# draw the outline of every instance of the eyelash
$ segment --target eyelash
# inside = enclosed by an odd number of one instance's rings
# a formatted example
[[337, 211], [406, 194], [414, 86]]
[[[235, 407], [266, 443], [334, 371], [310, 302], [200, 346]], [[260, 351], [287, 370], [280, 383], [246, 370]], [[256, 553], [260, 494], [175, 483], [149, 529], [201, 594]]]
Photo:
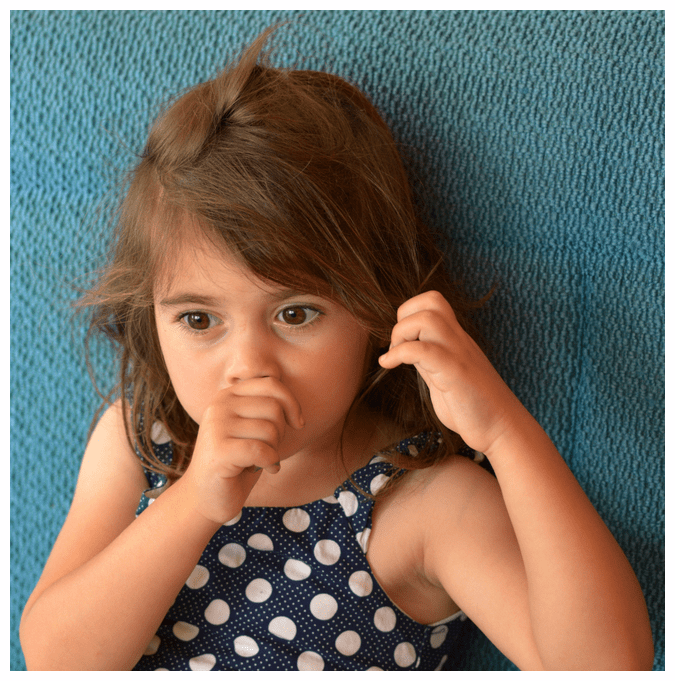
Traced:
[[[199, 310], [191, 310], [177, 315], [176, 320], [181, 330], [191, 335], [205, 335], [215, 327], [213, 325], [206, 329], [201, 330], [190, 327], [187, 323], [186, 318], [191, 315], [204, 315], [208, 317], [210, 321], [215, 320], [221, 321], [216, 316]], [[318, 321], [324, 314], [321, 310], [309, 305], [290, 305], [280, 310], [275, 316], [277, 320], [286, 310], [299, 309], [310, 311], [317, 314], [313, 318], [306, 322], [298, 325], [288, 324], [284, 324], [285, 327], [299, 332], [308, 328]]]
[[191, 335], [203, 335], [209, 332], [213, 328], [213, 324], [206, 329], [195, 329], [189, 326], [186, 320], [191, 315], [200, 315], [207, 316], [210, 321], [218, 318], [213, 315], [197, 310], [191, 310], [177, 315], [176, 320], [181, 330]]

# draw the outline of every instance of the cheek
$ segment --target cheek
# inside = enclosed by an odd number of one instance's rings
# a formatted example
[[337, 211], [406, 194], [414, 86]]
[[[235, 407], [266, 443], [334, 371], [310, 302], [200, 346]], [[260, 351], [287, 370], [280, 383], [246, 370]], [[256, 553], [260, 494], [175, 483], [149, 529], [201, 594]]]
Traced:
[[[343, 340], [337, 339], [324, 349], [319, 360], [322, 371], [317, 373], [317, 380], [321, 381], [325, 389], [342, 395], [351, 401], [363, 384], [367, 364], [369, 343], [364, 334], [356, 333], [353, 337], [345, 336]], [[322, 377], [318, 378], [320, 372]]]
[[203, 415], [213, 398], [215, 391], [205, 384], [198, 373], [193, 371], [187, 371], [182, 366], [181, 368], [169, 373], [172, 385], [177, 398], [183, 408], [194, 422], [201, 424]]
[[207, 406], [204, 402], [208, 400], [209, 394], [209, 388], [207, 381], [209, 373], [182, 348], [174, 343], [170, 334], [162, 333], [162, 329], [158, 326], [158, 335], [160, 347], [169, 379], [179, 401], [185, 410], [195, 422], [200, 423], [203, 412]]
[[172, 384], [175, 390], [180, 382], [180, 378], [178, 370], [180, 366], [177, 355], [178, 354], [172, 344], [168, 339], [166, 333], [160, 324], [158, 325], [157, 332], [160, 348], [166, 369]]

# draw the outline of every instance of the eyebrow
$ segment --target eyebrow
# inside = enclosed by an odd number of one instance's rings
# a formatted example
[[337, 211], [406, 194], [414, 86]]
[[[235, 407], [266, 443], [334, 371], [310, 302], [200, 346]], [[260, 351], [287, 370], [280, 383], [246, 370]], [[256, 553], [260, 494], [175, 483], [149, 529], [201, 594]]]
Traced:
[[192, 293], [186, 293], [163, 299], [158, 303], [162, 307], [175, 307], [187, 304], [194, 304], [208, 306], [214, 306], [218, 301], [215, 297], [208, 296]]
[[[223, 303], [222, 299], [216, 297], [195, 293], [186, 292], [159, 301], [160, 307], [176, 307], [186, 305], [196, 305], [208, 307], [214, 307]], [[314, 295], [294, 289], [283, 289], [277, 292], [269, 292], [270, 299], [274, 301], [279, 301], [299, 296]]]

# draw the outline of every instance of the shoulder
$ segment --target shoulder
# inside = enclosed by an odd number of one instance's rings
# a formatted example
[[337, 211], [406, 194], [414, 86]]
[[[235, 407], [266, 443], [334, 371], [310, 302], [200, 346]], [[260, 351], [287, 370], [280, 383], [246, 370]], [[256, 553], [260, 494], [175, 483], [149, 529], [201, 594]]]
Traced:
[[[495, 574], [488, 574], [487, 565], [498, 566], [496, 556], [519, 572], [522, 562], [514, 533], [497, 480], [481, 466], [462, 456], [454, 456], [441, 463], [425, 469], [408, 471], [403, 482], [386, 500], [386, 510], [405, 531], [406, 536], [415, 537], [419, 568], [424, 579], [432, 586], [443, 589], [470, 617], [474, 586], [482, 580], [493, 580]], [[472, 574], [476, 581], [467, 580]]]
[[498, 540], [510, 543], [514, 537], [511, 524], [498, 483], [495, 477], [479, 465], [466, 457], [456, 455], [432, 467], [412, 473], [404, 491], [408, 498], [408, 505], [424, 528], [424, 544], [425, 562], [431, 582], [441, 582], [439, 571], [446, 571], [455, 562], [463, 564], [472, 559], [474, 553], [483, 551], [483, 544], [495, 544]]
[[457, 456], [419, 475], [418, 495], [427, 517], [422, 548], [424, 576], [432, 584], [442, 589], [501, 651], [521, 668], [539, 668], [540, 662], [532, 634], [529, 616], [527, 578], [520, 549], [497, 479], [477, 464], [463, 457]]
[[86, 447], [80, 470], [74, 502], [80, 494], [88, 495], [93, 494], [106, 496], [110, 487], [127, 486], [144, 489], [147, 485], [139, 458], [128, 442], [125, 426], [126, 415], [123, 411], [121, 404], [118, 400], [106, 410], [96, 425]]
[[99, 524], [110, 523], [112, 533], [117, 531], [120, 524], [127, 524], [133, 520], [140, 495], [148, 485], [140, 460], [128, 441], [125, 426], [126, 416], [119, 401], [115, 402], [105, 412], [97, 423], [87, 444], [81, 464], [74, 496], [65, 526], [82, 523], [87, 525], [91, 522], [89, 518], [97, 517]]
[[398, 605], [420, 622], [437, 622], [460, 608], [466, 611], [463, 591], [467, 551], [471, 551], [470, 528], [474, 527], [477, 512], [489, 519], [489, 499], [500, 493], [494, 487], [494, 478], [477, 464], [462, 456], [455, 456], [432, 467], [408, 470], [391, 490], [377, 497], [373, 509], [373, 522], [367, 558], [379, 582]]
[[477, 464], [463, 456], [457, 455], [428, 468], [408, 470], [390, 492], [378, 497], [373, 509], [373, 517], [388, 529], [388, 536], [395, 536], [397, 542], [414, 541], [414, 550], [421, 570], [428, 582], [437, 586], [441, 585], [437, 567], [441, 564], [445, 569], [455, 557], [459, 557], [471, 550], [471, 535], [476, 532], [485, 533], [483, 526], [491, 523], [502, 524], [504, 516], [504, 509], [498, 484], [493, 476]]
[[502, 499], [497, 480], [489, 472], [467, 457], [455, 455], [446, 460], [428, 468], [407, 471], [402, 481], [393, 491], [392, 496], [397, 498], [396, 504], [406, 505], [406, 512], [427, 520], [432, 512], [444, 523], [444, 527], [459, 525], [468, 512], [473, 514], [480, 508], [485, 508], [485, 512], [489, 514], [493, 501]]

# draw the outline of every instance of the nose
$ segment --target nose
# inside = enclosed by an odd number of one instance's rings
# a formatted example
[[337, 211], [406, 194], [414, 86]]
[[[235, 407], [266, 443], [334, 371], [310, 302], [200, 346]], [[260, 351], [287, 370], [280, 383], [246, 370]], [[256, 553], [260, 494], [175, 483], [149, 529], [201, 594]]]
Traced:
[[270, 377], [280, 379], [280, 368], [275, 354], [274, 339], [262, 330], [257, 330], [250, 327], [231, 332], [225, 347], [225, 382], [229, 386], [241, 381], [255, 378]]

